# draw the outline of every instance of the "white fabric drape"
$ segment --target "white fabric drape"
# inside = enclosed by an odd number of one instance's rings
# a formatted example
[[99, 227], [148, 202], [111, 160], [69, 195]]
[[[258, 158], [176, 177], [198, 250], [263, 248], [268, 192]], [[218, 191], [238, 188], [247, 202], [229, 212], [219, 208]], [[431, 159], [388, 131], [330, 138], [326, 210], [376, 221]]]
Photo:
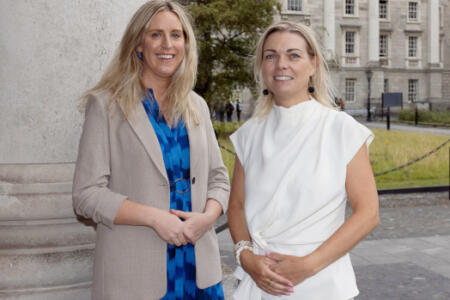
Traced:
[[[253, 241], [256, 245], [255, 252], [263, 255], [267, 251], [299, 256], [304, 256], [312, 252], [334, 233], [344, 223], [346, 199], [345, 182], [347, 165], [365, 142], [368, 146], [373, 139], [372, 132], [345, 113], [327, 108], [312, 98], [289, 108], [274, 106], [266, 118], [260, 119], [252, 118], [230, 137], [245, 172], [245, 214], [249, 231]], [[239, 268], [235, 274], [242, 281], [234, 295], [235, 300], [285, 299], [344, 300], [357, 296], [358, 291], [352, 266], [348, 253], [317, 274], [294, 287], [294, 292], [291, 296], [275, 297], [265, 293], [259, 289], [249, 275]]]

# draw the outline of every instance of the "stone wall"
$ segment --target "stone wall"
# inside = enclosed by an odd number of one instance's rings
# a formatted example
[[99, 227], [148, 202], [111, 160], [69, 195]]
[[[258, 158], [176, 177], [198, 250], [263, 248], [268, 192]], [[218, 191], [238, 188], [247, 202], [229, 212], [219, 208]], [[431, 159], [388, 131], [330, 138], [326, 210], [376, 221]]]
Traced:
[[50, 299], [90, 299], [90, 288], [92, 273], [92, 257], [95, 239], [95, 228], [91, 222], [77, 218], [72, 209], [71, 186], [83, 116], [78, 109], [79, 99], [83, 92], [97, 82], [111, 57], [131, 16], [145, 0], [98, 0], [94, 1], [48, 0], [6, 0], [0, 2], [0, 128], [0, 299]]

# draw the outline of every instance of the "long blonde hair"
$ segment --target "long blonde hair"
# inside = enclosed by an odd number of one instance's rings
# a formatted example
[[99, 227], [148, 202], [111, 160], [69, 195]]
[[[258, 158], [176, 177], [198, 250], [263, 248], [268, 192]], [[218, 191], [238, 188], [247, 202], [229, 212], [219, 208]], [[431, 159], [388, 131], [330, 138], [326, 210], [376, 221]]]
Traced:
[[190, 17], [186, 10], [179, 4], [171, 0], [151, 0], [142, 5], [136, 12], [128, 24], [119, 46], [112, 60], [98, 83], [84, 94], [83, 98], [87, 101], [89, 95], [98, 92], [108, 92], [110, 96], [109, 107], [121, 107], [126, 118], [130, 118], [137, 107], [148, 93], [140, 80], [143, 69], [143, 61], [137, 57], [137, 47], [142, 43], [145, 34], [153, 17], [160, 12], [169, 11], [177, 15], [182, 25], [185, 41], [185, 54], [183, 60], [172, 77], [164, 97], [165, 108], [170, 116], [169, 123], [176, 124], [181, 117], [188, 126], [188, 120], [192, 118], [195, 124], [199, 125], [199, 116], [190, 99], [189, 95], [195, 84], [198, 60], [197, 47], [193, 29], [190, 21]]
[[262, 71], [264, 44], [268, 37], [275, 32], [288, 32], [298, 34], [306, 41], [307, 47], [307, 51], [312, 60], [315, 61], [316, 67], [315, 74], [310, 79], [309, 85], [314, 87], [314, 92], [310, 95], [326, 107], [335, 108], [333, 98], [334, 100], [334, 92], [330, 84], [328, 69], [326, 62], [323, 57], [318, 43], [315, 37], [314, 31], [307, 26], [299, 23], [287, 22], [280, 22], [269, 27], [262, 35], [258, 42], [256, 50], [254, 68], [254, 74], [258, 87], [259, 96], [257, 102], [254, 113], [254, 117], [265, 117], [271, 110], [274, 103], [273, 95], [270, 93], [267, 95], [263, 95], [263, 90], [266, 89], [262, 76]]

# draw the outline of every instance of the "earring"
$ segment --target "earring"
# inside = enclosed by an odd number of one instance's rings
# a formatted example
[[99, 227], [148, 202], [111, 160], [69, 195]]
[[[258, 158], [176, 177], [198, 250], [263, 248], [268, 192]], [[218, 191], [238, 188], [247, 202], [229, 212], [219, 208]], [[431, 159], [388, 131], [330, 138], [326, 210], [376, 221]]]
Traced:
[[263, 93], [266, 97], [269, 93], [268, 89], [264, 89], [263, 92]]
[[141, 61], [143, 59], [143, 55], [142, 52], [137, 52], [137, 56]]
[[315, 90], [314, 87], [310, 86], [312, 87], [308, 87], [309, 94], [310, 92], [311, 94], [314, 93]]

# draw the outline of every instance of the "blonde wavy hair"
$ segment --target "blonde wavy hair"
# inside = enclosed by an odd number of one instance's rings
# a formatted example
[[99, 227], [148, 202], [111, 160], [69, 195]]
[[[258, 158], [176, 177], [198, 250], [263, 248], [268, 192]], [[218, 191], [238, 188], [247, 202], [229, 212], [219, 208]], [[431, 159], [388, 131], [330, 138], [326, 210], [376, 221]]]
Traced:
[[110, 96], [108, 108], [121, 107], [127, 119], [131, 117], [136, 108], [148, 93], [140, 80], [143, 69], [143, 61], [137, 57], [137, 47], [142, 43], [145, 34], [153, 17], [160, 12], [169, 11], [177, 15], [182, 25], [185, 41], [185, 53], [182, 61], [172, 77], [166, 92], [163, 96], [166, 111], [170, 116], [168, 122], [175, 126], [180, 118], [188, 125], [187, 119], [193, 118], [194, 124], [199, 125], [199, 116], [190, 99], [189, 94], [194, 87], [197, 74], [197, 68], [198, 58], [196, 41], [188, 12], [180, 4], [170, 0], [151, 0], [142, 5], [135, 13], [129, 23], [112, 60], [98, 83], [84, 94], [83, 98], [87, 103], [89, 95], [98, 92], [107, 92]]
[[306, 41], [308, 55], [316, 62], [316, 70], [314, 75], [310, 79], [309, 85], [314, 87], [314, 92], [310, 95], [326, 107], [335, 108], [334, 100], [334, 91], [330, 83], [329, 74], [327, 64], [323, 57], [318, 43], [315, 37], [315, 33], [312, 29], [305, 25], [298, 23], [284, 21], [270, 26], [262, 35], [258, 42], [256, 50], [254, 68], [254, 74], [258, 89], [259, 95], [253, 116], [258, 117], [265, 117], [271, 110], [274, 103], [273, 95], [270, 93], [267, 95], [263, 95], [263, 90], [266, 89], [262, 75], [263, 54], [265, 42], [270, 35], [276, 32], [288, 32], [298, 34]]

